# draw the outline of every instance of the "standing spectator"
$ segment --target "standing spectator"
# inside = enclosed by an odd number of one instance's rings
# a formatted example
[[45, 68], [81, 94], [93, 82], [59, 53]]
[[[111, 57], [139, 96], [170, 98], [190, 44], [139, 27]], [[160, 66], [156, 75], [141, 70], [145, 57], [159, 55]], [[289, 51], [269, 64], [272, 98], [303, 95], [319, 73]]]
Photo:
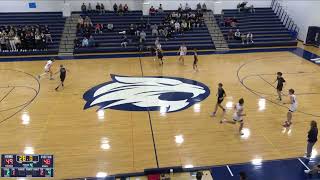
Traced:
[[178, 8], [178, 13], [181, 14], [183, 10], [183, 9], [181, 2]]
[[207, 11], [207, 7], [205, 3], [203, 3], [202, 7], [202, 11], [205, 11], [203, 12]]
[[90, 2], [88, 5], [88, 13], [92, 13], [92, 7]]
[[87, 38], [85, 36], [82, 41], [82, 47], [88, 47], [89, 43]]
[[35, 41], [36, 49], [39, 49], [37, 50], [41, 49], [41, 46], [42, 42], [41, 37], [39, 33], [36, 33], [35, 36]]
[[228, 41], [231, 40], [235, 39], [234, 38], [234, 33], [232, 29], [230, 29], [227, 36]]
[[249, 8], [249, 10], [251, 13], [255, 13], [255, 10], [253, 5], [252, 4]]
[[247, 45], [249, 42], [250, 40], [250, 43], [254, 43], [253, 40], [253, 35], [250, 31], [247, 35], [246, 40], [247, 38]]
[[163, 13], [163, 11], [162, 4], [160, 4], [158, 9], [158, 13]]
[[309, 159], [311, 157], [312, 149], [315, 143], [317, 142], [318, 130], [317, 126], [317, 122], [313, 120], [312, 122], [311, 120], [310, 126], [310, 130], [308, 132], [308, 139], [306, 158]]
[[202, 3], [198, 3], [197, 6], [196, 10], [199, 11], [202, 9], [201, 4]]
[[124, 9], [123, 10], [123, 6], [120, 2], [120, 5], [118, 7], [118, 11], [119, 15], [123, 15]]
[[17, 50], [21, 51], [21, 42], [20, 38], [16, 32], [14, 39], [15, 45], [17, 49]]
[[156, 11], [154, 7], [152, 5], [149, 10], [149, 14], [151, 15], [155, 15]]
[[15, 39], [14, 41], [15, 34], [13, 30], [14, 29], [11, 29], [8, 35], [10, 46], [10, 50], [12, 51], [16, 51], [17, 50], [15, 44]]
[[87, 9], [85, 3], [83, 3], [81, 7], [81, 9], [82, 13], [86, 13]]
[[103, 14], [105, 13], [105, 8], [103, 3], [101, 3], [100, 8], [101, 12], [100, 10], [101, 14]]
[[[203, 175], [204, 174], [200, 171], [199, 170], [196, 174], [196, 178], [197, 180], [201, 180]], [[200, 4], [200, 3], [199, 2], [199, 4]]]
[[113, 9], [115, 13], [118, 12], [118, 7], [116, 3], [113, 5]]
[[123, 8], [123, 10], [125, 13], [129, 11], [128, 6], [126, 3]]
[[234, 38], [237, 40], [241, 40], [241, 34], [239, 30], [238, 28], [234, 34]]
[[180, 31], [180, 24], [177, 20], [174, 25], [175, 30], [178, 34]]
[[49, 41], [52, 43], [53, 42], [51, 34], [47, 25], [45, 27], [44, 33], [46, 38], [46, 42], [50, 42]]
[[99, 1], [96, 6], [96, 11], [97, 13], [101, 13], [101, 7], [99, 3]]
[[185, 8], [186, 13], [187, 12], [191, 11], [191, 9], [188, 3], [186, 3]]
[[123, 35], [121, 42], [121, 47], [125, 47], [126, 49], [128, 42], [128, 40], [126, 35]]

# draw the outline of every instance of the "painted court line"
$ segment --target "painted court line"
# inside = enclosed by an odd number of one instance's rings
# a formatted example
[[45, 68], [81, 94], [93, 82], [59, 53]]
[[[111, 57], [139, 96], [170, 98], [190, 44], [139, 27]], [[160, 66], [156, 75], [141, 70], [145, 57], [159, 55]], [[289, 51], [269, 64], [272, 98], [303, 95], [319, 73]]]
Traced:
[[231, 176], [234, 176], [229, 166], [228, 165], [226, 166]]
[[305, 169], [310, 170], [310, 169], [300, 158], [296, 158], [307, 168]]

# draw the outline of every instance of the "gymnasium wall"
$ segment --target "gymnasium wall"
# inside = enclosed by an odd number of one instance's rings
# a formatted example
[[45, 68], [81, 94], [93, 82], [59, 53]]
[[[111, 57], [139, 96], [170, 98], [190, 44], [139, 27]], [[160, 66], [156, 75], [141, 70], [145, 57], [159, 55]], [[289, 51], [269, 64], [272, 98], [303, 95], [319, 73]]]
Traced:
[[281, 0], [283, 1], [279, 1], [290, 16], [298, 26], [300, 28], [300, 32], [298, 38], [301, 40], [305, 41], [307, 34], [309, 25], [310, 26], [320, 26], [320, 1], [318, 0], [294, 0], [296, 1], [288, 0]]
[[[215, 13], [220, 14], [222, 9], [227, 9], [236, 8], [236, 5], [242, 0], [0, 0], [1, 5], [0, 8], [0, 12], [30, 12], [53, 11], [62, 11], [65, 3], [69, 3], [72, 11], [79, 11], [80, 7], [83, 2], [90, 3], [95, 6], [97, 2], [101, 2], [105, 4], [106, 9], [112, 9], [113, 4], [116, 2], [117, 4], [122, 3], [127, 3], [131, 10], [142, 10], [142, 2], [149, 2], [157, 8], [161, 2], [163, 5], [164, 9], [171, 9], [169, 10], [177, 9], [177, 8], [181, 2], [184, 6], [186, 2], [193, 8], [195, 8], [197, 3], [201, 2], [202, 3], [206, 3], [208, 8], [214, 10]], [[269, 7], [271, 3], [271, 0], [258, 0], [260, 1], [252, 0], [247, 0], [249, 4], [252, 4], [257, 7]], [[35, 2], [37, 6], [36, 8], [29, 8], [28, 3], [30, 2]]]

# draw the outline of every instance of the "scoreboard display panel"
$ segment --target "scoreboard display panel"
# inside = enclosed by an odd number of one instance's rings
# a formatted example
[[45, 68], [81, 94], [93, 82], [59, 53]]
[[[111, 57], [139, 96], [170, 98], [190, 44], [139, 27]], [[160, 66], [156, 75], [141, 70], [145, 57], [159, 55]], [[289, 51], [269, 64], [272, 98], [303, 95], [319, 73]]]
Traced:
[[8, 154], [4, 154], [2, 155], [1, 156], [1, 177], [53, 177], [54, 171], [54, 165], [53, 167], [54, 162], [53, 155], [26, 155]]

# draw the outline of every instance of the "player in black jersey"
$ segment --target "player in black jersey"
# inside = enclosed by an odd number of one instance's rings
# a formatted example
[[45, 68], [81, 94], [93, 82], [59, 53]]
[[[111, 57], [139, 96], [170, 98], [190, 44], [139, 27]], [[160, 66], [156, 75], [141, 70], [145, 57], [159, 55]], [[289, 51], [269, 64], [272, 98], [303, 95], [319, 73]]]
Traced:
[[66, 77], [66, 72], [68, 71], [70, 70], [68, 70], [64, 67], [62, 66], [64, 65], [60, 65], [60, 70], [54, 74], [60, 73], [60, 84], [55, 88], [56, 92], [60, 86], [64, 87], [64, 81]]
[[161, 49], [157, 49], [157, 52], [159, 63], [162, 67], [163, 64], [163, 51], [162, 53]]
[[282, 101], [282, 97], [281, 95], [283, 88], [285, 82], [286, 82], [282, 76], [282, 73], [281, 72], [277, 72], [277, 78], [274, 82], [274, 83], [277, 82], [277, 88], [276, 86], [278, 96], [280, 101]]
[[221, 83], [219, 83], [218, 86], [217, 99], [218, 97], [217, 101], [214, 111], [212, 114], [212, 116], [215, 116], [218, 108], [219, 106], [223, 111], [224, 112], [226, 111], [224, 107], [221, 104], [226, 96], [226, 94], [223, 88], [223, 84]]
[[198, 71], [198, 67], [197, 66], [198, 60], [197, 49], [194, 49], [194, 56], [193, 69], [197, 71]]

